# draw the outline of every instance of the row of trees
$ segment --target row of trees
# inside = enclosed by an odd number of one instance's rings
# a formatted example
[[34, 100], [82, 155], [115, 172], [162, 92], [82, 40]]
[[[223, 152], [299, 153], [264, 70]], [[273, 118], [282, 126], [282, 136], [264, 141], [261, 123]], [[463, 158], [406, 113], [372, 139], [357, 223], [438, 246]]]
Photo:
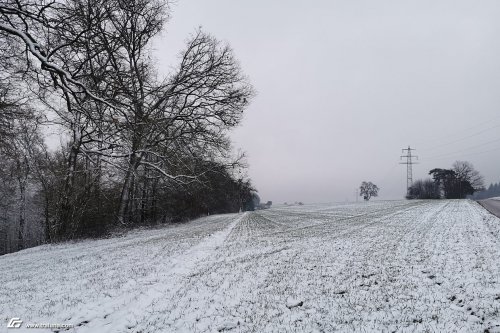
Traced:
[[484, 191], [477, 192], [472, 195], [471, 198], [475, 200], [480, 200], [495, 197], [500, 197], [500, 183], [491, 183], [488, 188], [483, 190]]
[[471, 163], [464, 161], [456, 161], [453, 165], [451, 169], [445, 169], [437, 168], [430, 170], [429, 174], [433, 179], [420, 180], [416, 180], [408, 190], [407, 199], [438, 199], [442, 198], [451, 199], [465, 199], [468, 195], [472, 195], [476, 192], [484, 189], [484, 182], [483, 178], [477, 170], [476, 171]]
[[[202, 214], [235, 211], [251, 207], [253, 189], [249, 179], [242, 176], [245, 165], [242, 154], [233, 157], [228, 131], [239, 124], [253, 94], [252, 88], [229, 47], [199, 29], [189, 38], [176, 66], [167, 77], [159, 77], [151, 55], [151, 41], [162, 31], [170, 12], [167, 2], [159, 0], [5, 0], [0, 5], [0, 178], [3, 185], [1, 190], [0, 237], [6, 238], [4, 252], [47, 241], [56, 241], [85, 236], [98, 236], [117, 226], [125, 227], [190, 218]], [[43, 135], [48, 125], [62, 129], [63, 143], [59, 149], [48, 150]]]

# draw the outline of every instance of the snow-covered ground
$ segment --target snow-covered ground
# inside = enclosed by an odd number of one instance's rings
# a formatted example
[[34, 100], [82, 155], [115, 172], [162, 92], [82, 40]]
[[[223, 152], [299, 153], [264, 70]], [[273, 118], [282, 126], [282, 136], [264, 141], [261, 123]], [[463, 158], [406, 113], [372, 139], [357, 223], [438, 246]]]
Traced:
[[[360, 331], [437, 332], [500, 332], [500, 221], [474, 202], [465, 200], [445, 201], [390, 201], [353, 204], [294, 206], [240, 214], [211, 216], [184, 224], [157, 229], [130, 232], [126, 236], [110, 239], [43, 246], [0, 257], [0, 313], [6, 321], [0, 330], [36, 332], [40, 330], [25, 328], [28, 323], [54, 323], [75, 325], [68, 331], [87, 332], [302, 332]], [[7, 329], [7, 320], [17, 316], [24, 322], [21, 330]]]

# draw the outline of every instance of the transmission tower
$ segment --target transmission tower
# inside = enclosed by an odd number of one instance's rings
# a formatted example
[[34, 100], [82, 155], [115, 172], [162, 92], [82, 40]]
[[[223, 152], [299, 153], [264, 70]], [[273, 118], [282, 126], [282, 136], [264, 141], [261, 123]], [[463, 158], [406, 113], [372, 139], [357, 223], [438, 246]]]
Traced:
[[402, 155], [399, 159], [406, 158], [406, 162], [400, 162], [400, 164], [406, 164], [407, 166], [407, 194], [409, 194], [409, 191], [411, 186], [413, 182], [412, 175], [412, 165], [417, 163], [412, 160], [414, 158], [418, 160], [418, 156], [416, 156], [412, 155], [412, 150], [416, 150], [415, 149], [411, 149], [409, 145], [407, 149], [401, 149], [404, 154], [406, 151], [406, 155]]

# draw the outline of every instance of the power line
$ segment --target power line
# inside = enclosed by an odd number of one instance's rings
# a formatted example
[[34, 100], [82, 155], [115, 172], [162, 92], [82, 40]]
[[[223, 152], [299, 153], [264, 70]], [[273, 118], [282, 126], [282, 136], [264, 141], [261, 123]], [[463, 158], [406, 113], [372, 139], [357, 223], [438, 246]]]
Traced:
[[[447, 145], [459, 141], [481, 134], [492, 129], [500, 127], [500, 124], [485, 129], [464, 138], [460, 136], [460, 133], [465, 133], [482, 126], [500, 120], [499, 116], [480, 122], [475, 125], [464, 128], [462, 128], [459, 132], [453, 135], [448, 135], [442, 136], [436, 135], [430, 138], [430, 140], [428, 136], [425, 141], [419, 141], [419, 143], [425, 146], [432, 145], [437, 141], [441, 140], [445, 140], [451, 137], [457, 137], [458, 133], [461, 139], [457, 139], [453, 142], [442, 144]], [[429, 149], [433, 149], [439, 146], [434, 146]]]
[[[490, 150], [478, 152], [474, 152], [462, 154], [462, 155], [466, 156], [482, 154], [493, 152], [500, 150], [500, 148], [496, 148]], [[425, 159], [428, 160], [439, 160], [448, 158], [451, 156], [445, 156], [448, 154], [446, 154], [439, 157], [435, 157], [431, 159]]]
[[499, 124], [480, 131], [474, 133], [460, 138], [437, 145], [433, 146], [426, 150], [433, 150], [446, 146], [457, 143], [458, 142], [466, 140], [470, 138], [478, 136], [490, 130], [495, 129], [500, 127], [500, 124]]
[[472, 146], [456, 151], [443, 154], [440, 154], [429, 157], [428, 159], [433, 159], [437, 157], [448, 156], [452, 155], [451, 156], [456, 154], [461, 153], [468, 150], [473, 149], [487, 145], [492, 143], [499, 142], [500, 140], [500, 139], [495, 139], [497, 140], [492, 140], [484, 143]]
[[409, 194], [410, 188], [413, 182], [412, 177], [412, 164], [418, 164], [411, 159], [415, 158], [418, 159], [418, 156], [413, 156], [411, 151], [416, 149], [411, 149], [409, 145], [407, 149], [402, 149], [403, 154], [406, 150], [406, 155], [402, 155], [399, 159], [406, 158], [406, 162], [401, 162], [398, 164], [406, 164], [407, 166], [407, 194]]

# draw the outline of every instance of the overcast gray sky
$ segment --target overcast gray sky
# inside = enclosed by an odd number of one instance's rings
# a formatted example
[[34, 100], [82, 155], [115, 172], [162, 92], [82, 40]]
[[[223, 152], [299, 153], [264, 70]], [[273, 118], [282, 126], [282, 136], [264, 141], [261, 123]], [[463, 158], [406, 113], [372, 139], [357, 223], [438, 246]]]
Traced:
[[273, 200], [276, 204], [287, 201], [322, 202], [354, 200], [355, 190], [363, 180], [372, 181], [380, 186], [380, 199], [402, 198], [406, 190], [406, 167], [398, 164], [402, 148], [412, 145], [421, 162], [414, 166], [414, 178], [422, 178], [433, 167], [450, 167], [455, 160], [469, 160], [485, 177], [487, 183], [500, 181], [500, 1], [351, 1], [294, 1], [177, 0], [172, 7], [172, 16], [161, 39], [156, 44], [156, 56], [163, 72], [176, 64], [176, 56], [183, 47], [185, 39], [199, 27], [231, 45], [242, 66], [258, 93], [245, 115], [242, 125], [232, 133], [235, 145], [248, 153], [249, 173], [263, 200]]

